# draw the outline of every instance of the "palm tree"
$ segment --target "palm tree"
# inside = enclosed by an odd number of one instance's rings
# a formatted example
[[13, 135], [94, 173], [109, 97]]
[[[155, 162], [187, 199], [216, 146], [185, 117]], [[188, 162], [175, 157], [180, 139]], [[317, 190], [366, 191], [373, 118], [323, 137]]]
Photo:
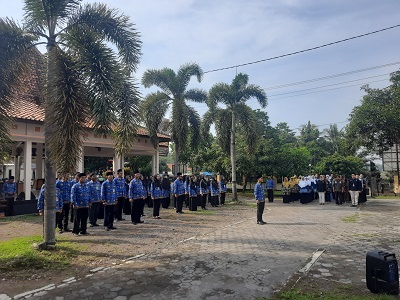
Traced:
[[340, 141], [343, 136], [343, 134], [342, 130], [338, 130], [337, 124], [332, 124], [329, 126], [330, 127], [323, 130], [323, 131], [325, 139], [329, 142], [332, 148], [332, 153], [337, 153], [339, 150], [339, 145]]
[[71, 172], [75, 168], [83, 142], [83, 133], [89, 124], [98, 132], [113, 134], [116, 141], [116, 151], [121, 154], [130, 147], [136, 126], [140, 96], [130, 76], [131, 71], [135, 71], [139, 61], [141, 44], [138, 33], [130, 22], [128, 17], [102, 4], [88, 4], [82, 7], [81, 0], [25, 0], [24, 9], [25, 13], [24, 28], [19, 27], [14, 21], [7, 18], [0, 18], [0, 70], [3, 79], [0, 85], [0, 109], [3, 113], [9, 108], [13, 92], [21, 82], [21, 77], [29, 68], [32, 55], [37, 45], [44, 44], [46, 48], [39, 80], [42, 84], [39, 88], [41, 99], [45, 112], [45, 177], [46, 185], [44, 223], [44, 247], [55, 247], [55, 177], [54, 164], [63, 173]]
[[[248, 84], [249, 79], [247, 74], [238, 73], [235, 77], [230, 85], [223, 83], [216, 84], [210, 89], [208, 102], [209, 110], [203, 117], [204, 130], [209, 132], [210, 124], [214, 122], [216, 129], [218, 138], [224, 150], [228, 153], [230, 152], [232, 171], [232, 184], [233, 200], [237, 201], [236, 164], [236, 133], [238, 128], [241, 130], [245, 137], [247, 145], [250, 149], [254, 148], [257, 139], [256, 124], [256, 120], [254, 112], [245, 102], [253, 97], [258, 101], [261, 107], [265, 108], [267, 104], [267, 98], [266, 94], [262, 88], [252, 84]], [[218, 102], [223, 104], [227, 107], [224, 109], [218, 107]]]
[[312, 124], [309, 120], [308, 123], [305, 124], [300, 126], [300, 139], [303, 143], [305, 145], [313, 141], [315, 141], [319, 138], [320, 134], [320, 132], [317, 126], [318, 125]]
[[192, 76], [196, 76], [198, 82], [202, 82], [203, 70], [195, 63], [188, 63], [181, 66], [176, 74], [174, 70], [168, 68], [147, 70], [143, 75], [142, 80], [142, 84], [147, 88], [154, 85], [160, 88], [161, 91], [150, 93], [144, 100], [142, 109], [146, 126], [148, 129], [154, 145], [155, 145], [157, 131], [165, 116], [168, 109], [172, 106], [171, 120], [169, 126], [171, 134], [171, 138], [174, 144], [174, 157], [175, 173], [178, 173], [179, 155], [183, 148], [187, 145], [189, 132], [191, 132], [190, 147], [196, 147], [200, 134], [200, 117], [193, 107], [187, 105], [186, 101], [191, 101], [199, 103], [206, 103], [207, 96], [206, 92], [200, 89], [186, 89]]

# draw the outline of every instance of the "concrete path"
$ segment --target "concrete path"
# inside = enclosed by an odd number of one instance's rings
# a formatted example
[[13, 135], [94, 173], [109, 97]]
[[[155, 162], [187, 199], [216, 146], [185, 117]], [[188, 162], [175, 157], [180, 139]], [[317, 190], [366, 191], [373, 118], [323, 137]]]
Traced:
[[[130, 257], [119, 265], [107, 266], [100, 266], [81, 278], [71, 278], [60, 284], [49, 285], [46, 289], [19, 295], [15, 298], [44, 299], [182, 299], [251, 299], [271, 296], [275, 288], [283, 284], [309, 261], [313, 253], [319, 249], [325, 250], [319, 260], [311, 266], [310, 276], [325, 277], [328, 281], [336, 271], [335, 280], [348, 280], [343, 271], [343, 250], [355, 251], [360, 254], [355, 260], [353, 256], [345, 257], [358, 268], [363, 268], [360, 256], [364, 255], [367, 247], [374, 247], [353, 234], [381, 234], [389, 228], [379, 229], [378, 224], [372, 224], [362, 230], [358, 228], [357, 217], [355, 223], [351, 218], [358, 214], [364, 214], [357, 208], [351, 208], [348, 204], [341, 206], [330, 204], [322, 206], [315, 203], [304, 205], [298, 203], [288, 204], [277, 203], [267, 204], [267, 210], [264, 218], [269, 224], [261, 226], [255, 223], [255, 208], [251, 207], [243, 212], [242, 219], [204, 234], [191, 237], [164, 249], [156, 249], [151, 253]], [[365, 217], [381, 215], [373, 209]], [[343, 222], [348, 218], [354, 223]], [[362, 283], [361, 278], [354, 278]], [[378, 208], [380, 202], [375, 202]], [[371, 233], [371, 228], [377, 229]], [[390, 209], [386, 214], [391, 214]]]

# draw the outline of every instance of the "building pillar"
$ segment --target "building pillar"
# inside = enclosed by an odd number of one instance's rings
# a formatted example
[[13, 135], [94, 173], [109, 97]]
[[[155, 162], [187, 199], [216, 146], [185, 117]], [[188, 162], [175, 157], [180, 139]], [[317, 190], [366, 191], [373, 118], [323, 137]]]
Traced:
[[152, 167], [153, 175], [158, 174], [159, 174], [159, 148], [158, 146], [154, 153], [152, 157]]
[[80, 150], [80, 154], [78, 159], [77, 162], [76, 168], [76, 172], [84, 172], [84, 151], [83, 146]]
[[41, 143], [37, 143], [36, 158], [36, 170], [35, 175], [36, 175], [35, 179], [39, 179], [44, 178], [43, 175], [43, 150], [42, 145]]
[[32, 142], [30, 141], [25, 141], [24, 144], [24, 184], [25, 200], [30, 200], [31, 198], [31, 190], [32, 170]]

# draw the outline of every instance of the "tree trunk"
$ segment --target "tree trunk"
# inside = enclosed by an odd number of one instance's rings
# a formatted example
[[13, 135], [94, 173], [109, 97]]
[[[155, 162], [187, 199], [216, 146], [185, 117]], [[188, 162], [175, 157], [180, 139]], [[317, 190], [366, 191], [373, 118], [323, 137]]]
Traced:
[[235, 142], [236, 122], [236, 118], [235, 113], [236, 112], [232, 111], [232, 115], [231, 134], [231, 145], [230, 149], [231, 155], [232, 175], [232, 200], [237, 202], [238, 198], [237, 190], [236, 173], [236, 146]]
[[177, 144], [175, 142], [174, 144], [174, 162], [175, 170], [174, 175], [177, 176], [177, 174], [179, 171], [179, 148]]
[[44, 209], [44, 226], [43, 228], [44, 242], [39, 248], [50, 249], [55, 248], [56, 242], [55, 234], [56, 216], [56, 184], [55, 180], [56, 176], [51, 158], [51, 155], [49, 147], [49, 138], [55, 131], [52, 125], [51, 125], [46, 122], [48, 114], [50, 102], [54, 100], [50, 98], [54, 91], [51, 91], [52, 69], [55, 65], [55, 50], [54, 46], [48, 46], [47, 75], [46, 82], [47, 80], [47, 86], [45, 106], [45, 128], [44, 126], [45, 134], [45, 186]]

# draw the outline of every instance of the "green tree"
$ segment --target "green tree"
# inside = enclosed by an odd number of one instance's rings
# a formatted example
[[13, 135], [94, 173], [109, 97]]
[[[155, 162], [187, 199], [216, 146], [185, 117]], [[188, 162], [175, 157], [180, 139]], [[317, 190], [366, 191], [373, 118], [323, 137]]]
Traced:
[[306, 147], [296, 147], [292, 148], [288, 147], [283, 147], [281, 152], [278, 155], [277, 161], [278, 159], [279, 163], [277, 166], [277, 176], [282, 176], [305, 175], [309, 173], [309, 163], [311, 159], [311, 154]]
[[331, 124], [330, 126], [323, 131], [323, 136], [329, 144], [330, 150], [333, 153], [337, 153], [339, 150], [340, 145], [340, 141], [343, 137], [343, 132], [338, 130], [337, 124]]
[[360, 174], [361, 172], [366, 170], [364, 161], [358, 157], [350, 156], [345, 157], [337, 153], [333, 154], [333, 155], [323, 158], [321, 162], [316, 166], [316, 172], [321, 173], [331, 173], [339, 175], [345, 175], [346, 177], [350, 177], [352, 173], [356, 173]]
[[80, 0], [24, 0], [25, 17], [23, 29], [8, 18], [0, 18], [0, 69], [1, 74], [0, 103], [2, 112], [7, 111], [11, 102], [12, 89], [18, 87], [22, 75], [28, 70], [29, 62], [37, 45], [44, 44], [46, 48], [43, 65], [43, 71], [39, 74], [41, 85], [39, 89], [45, 111], [45, 178], [46, 182], [44, 224], [44, 247], [50, 248], [55, 246], [55, 163], [61, 172], [70, 172], [75, 169], [76, 163], [79, 158], [83, 135], [89, 122], [95, 131], [113, 135], [116, 142], [116, 151], [121, 154], [129, 148], [136, 130], [139, 94], [130, 76], [131, 72], [135, 70], [139, 61], [141, 43], [137, 32], [126, 16], [102, 4], [89, 4], [82, 6]]
[[300, 126], [300, 135], [299, 139], [300, 139], [302, 145], [306, 145], [309, 143], [318, 139], [320, 135], [320, 132], [317, 126], [318, 125], [312, 124], [309, 120], [308, 123], [305, 124]]
[[192, 76], [195, 76], [200, 83], [202, 79], [203, 71], [196, 63], [188, 63], [181, 66], [177, 73], [173, 70], [169, 68], [147, 70], [143, 75], [142, 80], [142, 84], [147, 88], [155, 85], [162, 90], [151, 94], [145, 97], [142, 110], [144, 115], [145, 122], [150, 134], [152, 142], [156, 147], [157, 139], [157, 132], [166, 114], [168, 109], [172, 106], [171, 120], [169, 126], [171, 133], [171, 138], [174, 143], [174, 157], [175, 173], [178, 173], [179, 157], [180, 153], [187, 144], [188, 140], [188, 132], [191, 131], [190, 147], [196, 148], [200, 135], [200, 126], [201, 122], [200, 117], [194, 108], [188, 105], [185, 101], [191, 101], [200, 103], [204, 103], [207, 99], [207, 95], [205, 91], [198, 89], [186, 89]]
[[[230, 152], [232, 177], [232, 184], [233, 200], [237, 201], [236, 161], [236, 130], [240, 128], [246, 141], [246, 144], [249, 149], [254, 149], [256, 144], [258, 133], [256, 129], [256, 117], [254, 112], [246, 103], [249, 99], [254, 98], [258, 101], [261, 107], [265, 108], [267, 104], [267, 95], [261, 87], [248, 83], [249, 80], [248, 75], [240, 73], [236, 75], [231, 84], [220, 83], [216, 84], [210, 89], [208, 102], [209, 110], [204, 116], [204, 123], [208, 125], [208, 130], [211, 123], [215, 124], [218, 139], [223, 149], [228, 153]], [[219, 102], [226, 106], [225, 109], [217, 107]]]

